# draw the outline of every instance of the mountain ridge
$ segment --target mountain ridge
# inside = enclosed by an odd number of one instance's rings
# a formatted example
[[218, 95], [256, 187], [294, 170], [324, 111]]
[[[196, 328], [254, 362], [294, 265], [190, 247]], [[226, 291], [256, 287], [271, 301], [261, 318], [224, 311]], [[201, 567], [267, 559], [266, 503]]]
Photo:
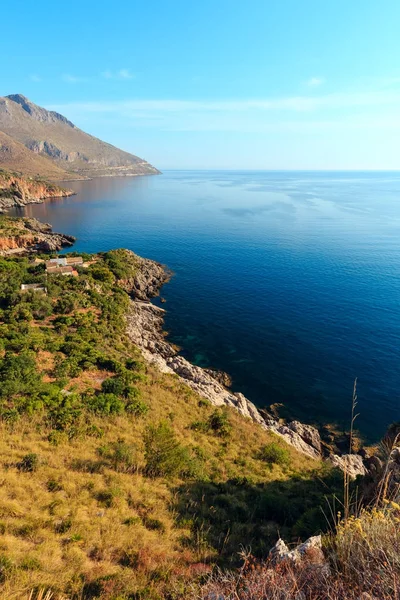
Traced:
[[[15, 144], [22, 144], [27, 151], [24, 163], [29, 155], [36, 171], [32, 174], [44, 176], [49, 163], [35, 162], [32, 158], [39, 158], [48, 161], [58, 168], [57, 172], [49, 175], [51, 179], [87, 178], [109, 176], [130, 176], [158, 174], [158, 170], [143, 159], [118, 148], [83, 131], [64, 116], [54, 111], [50, 111], [32, 102], [22, 94], [12, 94], [0, 98], [0, 133], [12, 139]], [[0, 169], [3, 165], [4, 155], [8, 156], [8, 163], [4, 165], [6, 168], [21, 171], [18, 157], [14, 160], [10, 159], [12, 142], [5, 144], [3, 139], [4, 150], [0, 155]], [[21, 155], [22, 150], [18, 147]]]

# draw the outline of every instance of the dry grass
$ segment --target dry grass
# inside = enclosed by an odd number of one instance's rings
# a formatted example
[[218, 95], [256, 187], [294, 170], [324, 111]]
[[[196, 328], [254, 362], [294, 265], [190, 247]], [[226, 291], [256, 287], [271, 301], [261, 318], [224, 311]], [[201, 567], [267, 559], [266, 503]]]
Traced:
[[[161, 375], [149, 368], [145, 382], [139, 384], [143, 398], [150, 406], [150, 412], [142, 420], [127, 416], [111, 418], [93, 418], [94, 436], [70, 439], [64, 434], [54, 437], [45, 429], [41, 420], [22, 418], [11, 426], [2, 425], [0, 431], [0, 529], [3, 534], [0, 541], [0, 566], [3, 580], [1, 599], [25, 598], [32, 589], [52, 590], [55, 600], [62, 594], [69, 598], [89, 598], [94, 585], [102, 598], [111, 598], [145, 589], [150, 590], [147, 597], [174, 581], [189, 579], [206, 570], [204, 548], [189, 547], [181, 542], [190, 535], [190, 524], [178, 523], [172, 507], [176, 504], [175, 491], [182, 480], [149, 479], [140, 472], [143, 461], [143, 432], [148, 424], [163, 420], [170, 422], [182, 444], [201, 447], [206, 459], [206, 469], [215, 481], [223, 482], [232, 477], [251, 476], [255, 482], [283, 480], [300, 471], [306, 476], [319, 464], [289, 448], [291, 463], [290, 468], [275, 466], [271, 469], [251, 454], [253, 450], [270, 441], [273, 436], [231, 410], [232, 431], [228, 440], [194, 431], [189, 426], [200, 417], [206, 419], [213, 409], [205, 404], [200, 406], [198, 397], [174, 377]], [[115, 442], [121, 439], [134, 450], [137, 469], [119, 469], [112, 466], [99, 455], [99, 447]], [[34, 472], [22, 472], [17, 466], [24, 456], [31, 453], [39, 455], [39, 466]], [[213, 549], [206, 552], [209, 561], [213, 556]], [[94, 379], [100, 375], [96, 370], [92, 372]]]
[[288, 600], [398, 600], [400, 596], [400, 506], [392, 501], [383, 509], [364, 510], [358, 517], [350, 517], [338, 525], [337, 531], [324, 538], [326, 562], [321, 564], [311, 552], [300, 564], [284, 563], [277, 565], [270, 563], [256, 563], [249, 556], [245, 556], [244, 565], [239, 572], [218, 572], [211, 576], [205, 585], [193, 591], [190, 598], [198, 600]]

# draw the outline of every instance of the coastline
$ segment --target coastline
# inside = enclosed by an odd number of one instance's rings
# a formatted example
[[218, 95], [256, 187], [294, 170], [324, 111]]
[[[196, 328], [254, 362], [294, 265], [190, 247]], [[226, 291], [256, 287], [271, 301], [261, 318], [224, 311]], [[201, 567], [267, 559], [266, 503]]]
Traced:
[[4, 212], [8, 209], [16, 207], [23, 207], [29, 204], [38, 204], [42, 203], [49, 198], [59, 198], [72, 196], [77, 194], [73, 190], [62, 187], [50, 182], [36, 178], [28, 178], [22, 175], [12, 173], [0, 169], [0, 212]]
[[[126, 291], [131, 297], [130, 307], [126, 314], [127, 332], [131, 340], [138, 348], [147, 362], [153, 365], [162, 372], [176, 376], [200, 396], [215, 406], [232, 408], [264, 429], [275, 434], [299, 451], [315, 460], [326, 459], [352, 476], [363, 475], [367, 472], [361, 454], [343, 454], [334, 447], [324, 443], [317, 428], [297, 421], [286, 422], [261, 409], [242, 394], [232, 391], [229, 386], [229, 375], [194, 365], [180, 355], [178, 350], [167, 341], [164, 329], [164, 320], [165, 310], [152, 304], [150, 300], [158, 295], [162, 286], [170, 280], [172, 274], [163, 264], [141, 257], [127, 250], [135, 258], [137, 269], [135, 276], [130, 280], [119, 280], [116, 284]], [[33, 253], [38, 251], [55, 252], [66, 246], [72, 246], [75, 240], [73, 236], [53, 233], [50, 225], [41, 223], [35, 219], [15, 219], [25, 226], [24, 236], [1, 239], [0, 255], [10, 255], [20, 253]]]
[[361, 454], [336, 454], [322, 442], [318, 429], [310, 425], [295, 421], [286, 422], [259, 408], [241, 393], [236, 393], [222, 384], [220, 373], [194, 365], [180, 355], [178, 350], [168, 342], [164, 328], [164, 320], [165, 310], [151, 303], [151, 298], [158, 296], [161, 287], [171, 279], [171, 274], [162, 264], [136, 256], [138, 263], [138, 273], [133, 281], [123, 283], [123, 287], [131, 296], [130, 307], [126, 316], [128, 335], [141, 352], [145, 360], [164, 373], [176, 376], [200, 396], [216, 407], [231, 407], [243, 416], [250, 419], [264, 429], [276, 434], [297, 450], [316, 460], [323, 458], [343, 470], [348, 472], [350, 477], [354, 478], [358, 475], [365, 475], [367, 471]]

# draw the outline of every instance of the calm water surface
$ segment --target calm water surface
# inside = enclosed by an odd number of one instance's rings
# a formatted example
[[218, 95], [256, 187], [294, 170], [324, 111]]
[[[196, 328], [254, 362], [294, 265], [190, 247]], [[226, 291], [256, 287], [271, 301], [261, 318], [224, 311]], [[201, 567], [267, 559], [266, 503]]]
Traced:
[[353, 381], [357, 375], [359, 383], [359, 429], [371, 439], [377, 439], [389, 423], [400, 418], [400, 173], [208, 172], [171, 171], [156, 177], [103, 179], [71, 184], [78, 196], [26, 207], [25, 214], [50, 222], [56, 230], [77, 236], [76, 250], [89, 252], [124, 247], [168, 265], [176, 275], [161, 293], [167, 300], [166, 326], [171, 340], [182, 347], [184, 355], [199, 365], [220, 368], [232, 375], [235, 389], [241, 391], [260, 406], [284, 402], [288, 415], [314, 423], [334, 421], [341, 425], [348, 424]]

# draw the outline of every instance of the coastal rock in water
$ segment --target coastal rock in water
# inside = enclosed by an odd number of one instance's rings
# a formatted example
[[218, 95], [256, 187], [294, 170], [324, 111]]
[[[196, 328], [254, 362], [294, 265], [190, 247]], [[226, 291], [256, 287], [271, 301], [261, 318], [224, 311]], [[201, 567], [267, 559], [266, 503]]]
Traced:
[[143, 258], [131, 252], [136, 264], [136, 274], [130, 279], [120, 282], [121, 286], [130, 294], [138, 300], [145, 301], [158, 295], [161, 287], [171, 278], [172, 273], [165, 268], [165, 266], [152, 260]]
[[364, 476], [367, 472], [361, 456], [356, 454], [346, 454], [341, 456], [336, 455], [332, 455], [328, 458], [332, 464], [348, 474], [351, 479], [355, 479], [358, 475]]
[[164, 310], [149, 303], [141, 301], [134, 301], [127, 317], [127, 332], [131, 339], [141, 350], [146, 360], [154, 364], [163, 372], [176, 374], [193, 390], [216, 406], [230, 406], [236, 409], [243, 415], [257, 422], [266, 428], [264, 420], [255, 405], [241, 394], [235, 394], [229, 391], [203, 369], [192, 364], [183, 357], [178, 355], [175, 349], [166, 341], [162, 331], [164, 314]]
[[204, 368], [204, 371], [212, 377], [222, 385], [227, 388], [230, 388], [232, 384], [232, 380], [230, 376], [226, 373], [220, 370], [213, 369], [209, 368]]
[[[255, 405], [242, 394], [229, 391], [203, 368], [193, 365], [178, 353], [166, 340], [163, 332], [164, 310], [147, 302], [135, 300], [131, 305], [131, 309], [127, 316], [127, 332], [134, 343], [140, 348], [145, 359], [156, 366], [162, 372], [178, 375], [184, 383], [215, 406], [229, 406], [237, 410], [240, 414], [257, 422], [260, 426], [277, 434], [298, 450], [315, 459], [321, 458], [318, 451], [313, 447], [305, 442], [298, 433], [286, 426], [282, 425], [271, 417], [267, 422]], [[142, 283], [139, 291], [140, 295], [145, 294], [147, 289], [153, 292], [153, 282], [149, 287], [144, 284], [141, 274], [134, 279]], [[129, 289], [137, 294], [137, 283], [131, 281]], [[145, 264], [146, 273], [151, 266]], [[152, 273], [152, 283], [154, 274]]]
[[41, 203], [45, 198], [66, 197], [76, 194], [75, 192], [61, 187], [49, 182], [1, 171], [0, 174], [0, 209], [6, 209], [17, 206], [22, 207], [28, 204], [37, 203]]
[[75, 241], [73, 236], [56, 233], [53, 233], [50, 225], [41, 223], [35, 219], [19, 219], [4, 217], [0, 229], [0, 254], [4, 255], [22, 252], [42, 251], [46, 252], [51, 251], [57, 251], [64, 247], [72, 246]]

